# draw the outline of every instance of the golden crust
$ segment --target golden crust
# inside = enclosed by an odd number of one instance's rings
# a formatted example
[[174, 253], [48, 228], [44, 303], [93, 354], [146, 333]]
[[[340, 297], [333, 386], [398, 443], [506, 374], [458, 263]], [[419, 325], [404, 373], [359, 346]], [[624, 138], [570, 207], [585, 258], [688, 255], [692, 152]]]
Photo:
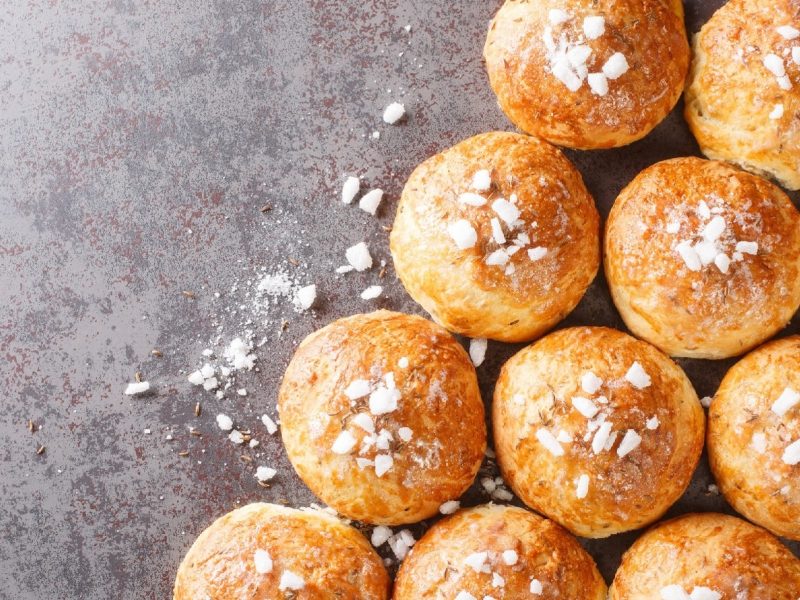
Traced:
[[625, 554], [610, 590], [610, 600], [650, 600], [657, 598], [660, 590], [669, 585], [681, 585], [688, 594], [697, 586], [709, 588], [722, 594], [721, 600], [796, 600], [800, 591], [800, 561], [771, 534], [738, 518], [714, 513], [687, 515], [661, 523], [642, 535]]
[[[730, 0], [712, 16], [693, 41], [694, 55], [686, 93], [685, 116], [703, 152], [711, 158], [730, 161], [756, 173], [773, 176], [789, 189], [800, 189], [800, 65], [793, 61], [790, 53], [792, 48], [799, 45], [798, 40], [787, 40], [778, 33], [777, 26], [790, 25], [800, 29], [800, 0]], [[764, 58], [771, 52], [784, 60], [786, 72], [792, 84], [789, 90], [782, 89], [775, 75], [764, 66]], [[783, 105], [783, 114], [778, 118], [769, 118], [776, 105]]]
[[[605, 246], [605, 271], [612, 297], [626, 324], [635, 335], [652, 343], [673, 356], [716, 359], [738, 355], [766, 340], [785, 326], [800, 305], [800, 215], [786, 194], [766, 180], [723, 163], [695, 158], [680, 158], [661, 162], [644, 170], [621, 192], [611, 211], [606, 225]], [[729, 258], [734, 256], [737, 242], [749, 241], [758, 243], [757, 255], [742, 254], [742, 260], [732, 262], [726, 275], [713, 262], [698, 271], [690, 270], [675, 248], [683, 241], [695, 242], [702, 239], [701, 232], [711, 217], [720, 215], [727, 225], [719, 245]], [[712, 215], [701, 216], [701, 204], [704, 200]], [[679, 226], [679, 233], [669, 233], [670, 224]]]
[[682, 22], [684, 21], [685, 13], [683, 4], [683, 0], [666, 0], [669, 6], [675, 13]]
[[[441, 503], [459, 497], [471, 484], [481, 464], [486, 445], [484, 413], [475, 370], [463, 348], [444, 330], [423, 318], [386, 311], [340, 319], [307, 337], [297, 350], [284, 375], [278, 402], [282, 435], [289, 459], [301, 478], [317, 496], [345, 516], [370, 523], [391, 525], [416, 522], [436, 514]], [[378, 450], [376, 442], [363, 451], [368, 433], [352, 420], [358, 414], [371, 415], [368, 396], [351, 401], [344, 392], [355, 380], [368, 380], [374, 387], [391, 372], [400, 395], [395, 411], [373, 417], [376, 432], [386, 429], [393, 436], [388, 449]], [[356, 458], [375, 459], [377, 454], [393, 456], [392, 467], [379, 478], [373, 465], [359, 467]], [[332, 446], [342, 432], [347, 430], [358, 442], [350, 454], [333, 454]], [[399, 429], [411, 428], [412, 439], [403, 442]], [[399, 366], [400, 358], [408, 359], [408, 367]]]
[[[704, 437], [704, 414], [689, 379], [677, 365], [652, 346], [613, 329], [583, 327], [557, 331], [519, 352], [504, 365], [495, 390], [493, 410], [495, 449], [504, 478], [524, 503], [582, 537], [599, 538], [641, 527], [655, 521], [682, 495], [689, 483], [700, 456]], [[610, 450], [595, 454], [592, 444], [596, 429], [589, 429], [589, 419], [573, 407], [572, 399], [577, 396], [592, 399], [599, 412], [618, 434]], [[561, 444], [565, 455], [555, 457], [536, 437], [541, 428], [557, 436], [563, 429], [574, 441]], [[651, 386], [639, 390], [624, 378], [636, 360], [651, 378]], [[639, 447], [621, 458], [617, 454], [622, 438], [630, 428], [643, 438]], [[582, 375], [589, 371], [604, 381], [602, 387], [592, 395], [582, 389]], [[588, 496], [578, 499], [576, 481], [583, 475], [589, 476]], [[655, 416], [659, 420], [656, 429], [649, 429], [646, 423]], [[603, 405], [601, 395], [609, 400]]]
[[[574, 538], [555, 523], [520, 508], [507, 506], [486, 505], [459, 512], [433, 526], [415, 546], [401, 566], [396, 579], [393, 598], [397, 600], [450, 600], [463, 590], [478, 598], [489, 596], [501, 598], [535, 598], [543, 600], [574, 598], [585, 600], [606, 600], [607, 588], [593, 560]], [[493, 574], [479, 573], [463, 563], [466, 556], [480, 552], [489, 552], [486, 565], [505, 580], [502, 588], [492, 587]], [[504, 564], [502, 553], [508, 550], [516, 551], [518, 558], [515, 565]], [[534, 597], [530, 592], [530, 581], [535, 578], [542, 584], [542, 594]]]
[[714, 398], [709, 413], [708, 446], [710, 464], [720, 489], [734, 508], [749, 519], [784, 537], [800, 541], [800, 465], [790, 466], [781, 459], [787, 445], [800, 439], [800, 407], [794, 407], [782, 417], [771, 411], [771, 407], [787, 387], [800, 392], [800, 337], [795, 336], [767, 344], [748, 355], [729, 370]]
[[[328, 515], [314, 511], [303, 511], [265, 503], [249, 504], [222, 516], [201, 533], [186, 555], [178, 570], [174, 590], [174, 600], [283, 600], [289, 597], [279, 586], [283, 571], [288, 570], [302, 578], [306, 586], [290, 597], [300, 600], [386, 600], [388, 596], [390, 580], [381, 560], [364, 537], [355, 529]], [[273, 562], [272, 572], [261, 574], [256, 571], [254, 555], [258, 549], [268, 552]]]
[[[484, 51], [489, 79], [502, 109], [514, 124], [529, 133], [560, 145], [583, 149], [593, 149], [623, 146], [644, 137], [672, 110], [682, 93], [689, 63], [689, 50], [679, 2], [659, 0], [596, 0], [590, 3], [576, 0], [552, 1], [507, 0], [491, 23]], [[551, 27], [556, 44], [565, 32], [569, 41], [587, 43], [593, 50], [586, 64], [590, 72], [599, 72], [609, 57], [618, 52], [625, 56], [630, 69], [618, 79], [609, 81], [608, 92], [605, 96], [594, 95], [586, 82], [574, 93], [552, 74], [544, 37], [545, 28], [551, 26], [548, 16], [550, 9], [565, 9], [573, 18], [565, 23]], [[582, 30], [583, 17], [604, 16], [606, 33], [597, 39], [587, 42]]]
[[[482, 337], [511, 342], [525, 341], [538, 337], [562, 319], [577, 305], [599, 268], [599, 215], [578, 171], [558, 149], [544, 142], [518, 134], [494, 132], [475, 136], [425, 161], [413, 172], [404, 189], [389, 242], [396, 270], [409, 294], [429, 312], [434, 320], [451, 330], [472, 337]], [[528, 233], [531, 243], [511, 256], [509, 263], [516, 271], [507, 275], [503, 267], [486, 265], [487, 258], [501, 247], [492, 237], [491, 218], [497, 217], [491, 205], [497, 198], [510, 198], [515, 194], [524, 225], [513, 230], [503, 223], [507, 248], [520, 232]], [[480, 170], [491, 170], [492, 190], [482, 193], [488, 202], [479, 208], [458, 202], [459, 195], [472, 190], [472, 178]], [[477, 233], [477, 245], [464, 251], [458, 248], [447, 227], [460, 219], [467, 220]], [[526, 250], [539, 247], [548, 249], [545, 257], [533, 261]]]

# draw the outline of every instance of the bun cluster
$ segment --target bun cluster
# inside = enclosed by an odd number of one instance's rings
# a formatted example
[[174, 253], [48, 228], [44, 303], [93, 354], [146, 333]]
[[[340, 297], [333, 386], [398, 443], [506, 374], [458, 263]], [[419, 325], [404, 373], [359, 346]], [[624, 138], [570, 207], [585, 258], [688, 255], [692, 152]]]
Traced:
[[[706, 441], [706, 416], [688, 376], [670, 357], [724, 359], [750, 352], [785, 327], [800, 306], [800, 215], [788, 196], [765, 175], [792, 189], [800, 189], [800, 7], [797, 0], [730, 0], [695, 37], [685, 116], [708, 160], [689, 156], [662, 161], [643, 170], [621, 191], [606, 220], [602, 261], [611, 297], [632, 335], [602, 326], [569, 327], [547, 334], [580, 303], [601, 265], [600, 216], [580, 173], [556, 145], [580, 149], [613, 148], [642, 139], [671, 112], [683, 90], [691, 57], [680, 0], [506, 0], [489, 27], [484, 52], [490, 84], [509, 119], [525, 133], [491, 132], [474, 136], [421, 162], [403, 189], [389, 241], [396, 274], [410, 295], [434, 320], [384, 310], [338, 319], [309, 335], [298, 347], [284, 375], [277, 398], [282, 438], [289, 460], [303, 482], [346, 523], [326, 513], [255, 503], [220, 517], [197, 538], [178, 570], [173, 599], [387, 599], [391, 583], [383, 562], [350, 519], [374, 526], [373, 543], [388, 542], [402, 562], [394, 586], [394, 599], [492, 600], [506, 598], [606, 600], [799, 600], [800, 562], [773, 534], [800, 539], [800, 337], [791, 337], [759, 347], [731, 368], [710, 403], [707, 433], [709, 462], [721, 492], [734, 508], [757, 525], [719, 514], [692, 514], [654, 525], [630, 547], [609, 590], [592, 558], [574, 537], [601, 538], [654, 524], [682, 496], [691, 480]], [[493, 391], [491, 424], [501, 478], [528, 508], [491, 505], [460, 509], [460, 498], [473, 483], [487, 452], [487, 424], [476, 369], [484, 359], [487, 341], [532, 342], [505, 362]], [[416, 542], [406, 529], [395, 535], [386, 527], [416, 523], [447, 514]], [[347, 251], [354, 269], [367, 270], [373, 261], [363, 242]], [[384, 192], [374, 189], [359, 204], [374, 216]], [[360, 182], [351, 176], [342, 191], [345, 204], [353, 201]], [[402, 105], [391, 105], [384, 119], [395, 124], [406, 112]], [[452, 333], [471, 337], [471, 357]], [[402, 536], [402, 554], [390, 541]]]

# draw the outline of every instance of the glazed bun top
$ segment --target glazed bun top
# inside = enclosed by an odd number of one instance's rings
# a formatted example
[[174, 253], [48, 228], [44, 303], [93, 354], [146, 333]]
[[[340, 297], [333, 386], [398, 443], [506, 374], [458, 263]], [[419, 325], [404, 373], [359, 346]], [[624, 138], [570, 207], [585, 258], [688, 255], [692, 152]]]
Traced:
[[681, 1], [651, 0], [538, 0], [507, 0], [491, 23], [484, 51], [490, 81], [502, 109], [519, 128], [556, 144], [583, 149], [609, 148], [625, 145], [644, 137], [669, 113], [682, 93], [689, 62], [689, 54]]
[[695, 158], [678, 158], [657, 163], [641, 172], [619, 195], [607, 220], [605, 242], [605, 268], [612, 296], [625, 321], [634, 334], [658, 346], [670, 355], [700, 358], [723, 358], [741, 354], [775, 334], [788, 323], [800, 304], [800, 215], [786, 194], [766, 180], [723, 163]]
[[279, 393], [279, 411], [283, 439], [291, 464], [313, 492], [342, 515], [369, 523], [390, 525], [417, 522], [438, 513], [441, 503], [458, 498], [471, 484], [481, 464], [486, 446], [484, 412], [475, 370], [466, 352], [447, 331], [420, 317], [384, 311], [340, 319], [307, 337], [299, 346], [286, 371]]
[[397, 577], [393, 596], [395, 600], [445, 599], [450, 600], [535, 598], [539, 600], [573, 599], [590, 600], [606, 600], [606, 586], [592, 558], [571, 535], [555, 524], [523, 509], [509, 506], [485, 505], [459, 512], [433, 526], [416, 545], [401, 566]]
[[406, 289], [442, 326], [464, 335], [508, 341], [524, 341], [539, 336], [569, 313], [577, 305], [599, 268], [599, 215], [579, 173], [558, 148], [531, 137], [512, 133], [494, 132], [475, 136], [425, 161], [413, 172], [404, 189], [390, 239], [395, 268]]
[[754, 172], [774, 177], [790, 190], [800, 189], [800, 11], [796, 0], [730, 0], [722, 6], [704, 26], [694, 40], [694, 57], [686, 93], [686, 118], [704, 153], [711, 158], [727, 160]]
[[722, 492], [735, 509], [751, 520], [784, 537], [800, 540], [800, 419], [800, 335], [768, 343], [749, 354], [729, 370], [714, 397], [709, 413], [708, 451], [712, 469]]
[[282, 600], [293, 598], [300, 600], [344, 598], [370, 600], [384, 600], [388, 598], [389, 578], [379, 557], [367, 541], [357, 530], [322, 512], [292, 509], [272, 504], [259, 503], [246, 506], [221, 517], [199, 535], [179, 567], [174, 588], [174, 600]]
[[676, 364], [652, 346], [613, 329], [581, 327], [556, 331], [516, 354], [503, 367], [495, 391], [493, 410], [495, 449], [504, 478], [523, 502], [575, 533], [585, 537], [599, 538], [644, 526], [658, 519], [685, 491], [699, 459], [704, 441], [704, 414], [689, 380]]
[[683, 600], [687, 598], [703, 600], [797, 600], [800, 589], [800, 561], [776, 538], [764, 530], [738, 518], [714, 513], [687, 515], [661, 523], [642, 535], [625, 554], [610, 590], [610, 600]]

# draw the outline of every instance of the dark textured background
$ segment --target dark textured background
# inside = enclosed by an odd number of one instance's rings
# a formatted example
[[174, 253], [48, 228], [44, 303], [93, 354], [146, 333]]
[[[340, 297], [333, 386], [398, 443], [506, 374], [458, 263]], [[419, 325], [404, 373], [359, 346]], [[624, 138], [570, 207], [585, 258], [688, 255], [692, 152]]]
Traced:
[[[312, 330], [336, 318], [378, 306], [419, 313], [388, 267], [386, 298], [368, 304], [357, 297], [363, 288], [378, 281], [377, 270], [345, 277], [334, 275], [347, 247], [365, 238], [377, 259], [389, 259], [386, 234], [402, 184], [415, 165], [433, 153], [480, 131], [512, 128], [497, 107], [482, 67], [481, 52], [488, 21], [501, 2], [434, 0], [273, 0], [269, 1], [9, 0], [0, 8], [0, 387], [4, 408], [0, 426], [0, 597], [12, 599], [167, 599], [180, 557], [214, 517], [248, 501], [285, 499], [297, 506], [314, 501], [287, 463], [278, 436], [268, 438], [257, 416], [274, 412], [278, 382], [296, 343]], [[697, 152], [678, 110], [647, 139], [622, 150], [572, 154], [605, 216], [617, 192], [640, 170], [657, 160]], [[257, 351], [260, 369], [238, 379], [251, 394], [218, 400], [186, 383], [186, 372], [199, 366], [202, 349], [226, 342], [249, 327], [266, 343]], [[258, 309], [252, 290], [261, 268], [271, 273], [284, 269], [303, 283], [317, 282], [320, 298], [316, 311], [298, 316], [284, 299]], [[338, 201], [344, 173], [364, 174], [367, 186], [381, 186], [389, 193], [377, 219]], [[622, 325], [600, 279], [567, 323]], [[703, 463], [690, 490], [671, 513], [726, 508], [722, 499], [707, 492], [710, 477]], [[610, 580], [622, 553], [636, 533], [586, 544]], [[712, 394], [729, 362], [682, 361], [701, 395]], [[215, 426], [214, 416], [223, 410], [263, 442], [256, 451], [233, 446]], [[487, 363], [478, 370], [487, 400], [500, 363], [516, 349], [492, 342]], [[721, 1], [687, 1], [688, 28], [694, 33]], [[382, 108], [396, 98], [406, 103], [410, 116], [404, 124], [392, 128], [381, 123]], [[157, 388], [154, 395], [133, 400], [121, 393], [138, 369]], [[252, 477], [257, 463], [280, 470], [272, 488], [263, 490]], [[31, 435], [25, 426], [29, 417], [41, 428]], [[196, 401], [203, 401], [202, 416], [193, 415]], [[470, 503], [485, 499], [474, 491]]]

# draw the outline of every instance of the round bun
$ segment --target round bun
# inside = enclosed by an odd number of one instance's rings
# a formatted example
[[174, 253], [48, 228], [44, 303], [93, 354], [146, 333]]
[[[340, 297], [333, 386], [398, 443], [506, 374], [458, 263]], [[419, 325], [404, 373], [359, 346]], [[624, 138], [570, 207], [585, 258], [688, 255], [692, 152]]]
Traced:
[[739, 355], [764, 341], [786, 326], [800, 304], [800, 215], [786, 194], [766, 180], [723, 163], [695, 158], [679, 158], [658, 163], [642, 171], [619, 195], [606, 223], [605, 250], [605, 271], [612, 297], [630, 331], [648, 341], [673, 356], [716, 359]]
[[578, 171], [557, 148], [533, 138], [517, 134], [495, 132], [475, 136], [425, 161], [413, 172], [404, 189], [389, 242], [396, 271], [411, 296], [443, 327], [468, 336], [512, 342], [525, 341], [538, 337], [566, 316], [578, 303], [598, 271], [600, 259], [599, 215]]
[[800, 16], [796, 0], [730, 0], [708, 21], [693, 41], [694, 57], [686, 91], [685, 116], [704, 154], [711, 158], [729, 161], [754, 172], [774, 177], [789, 189], [800, 190], [800, 49], [800, 39], [793, 36], [800, 27]]
[[[796, 600], [800, 591], [800, 561], [776, 538], [762, 529], [737, 518], [715, 513], [687, 515], [661, 523], [642, 535], [625, 554], [610, 590], [610, 600], [652, 600], [656, 598], [680, 598], [680, 590], [694, 598], [718, 598], [722, 600]], [[672, 595], [662, 595], [661, 590], [676, 585]], [[700, 592], [692, 593], [696, 588], [701, 588]]]
[[709, 413], [708, 448], [711, 467], [721, 491], [732, 506], [750, 520], [784, 537], [800, 540], [800, 465], [787, 449], [793, 444], [800, 447], [800, 337], [795, 336], [767, 344], [751, 353], [729, 370], [714, 398]]
[[310, 335], [301, 343], [287, 369], [280, 389], [278, 406], [283, 440], [290, 460], [300, 477], [318, 497], [346, 517], [370, 523], [389, 525], [413, 523], [437, 514], [440, 504], [459, 497], [471, 484], [483, 459], [486, 446], [484, 411], [474, 367], [463, 348], [444, 329], [420, 317], [384, 311], [341, 319]]
[[681, 95], [689, 65], [689, 49], [683, 21], [683, 10], [681, 0], [567, 0], [555, 1], [506, 0], [490, 25], [484, 52], [490, 82], [502, 109], [513, 123], [525, 131], [559, 145], [583, 149], [611, 148], [629, 144], [645, 136], [669, 114]]
[[224, 515], [202, 532], [190, 549], [178, 569], [174, 590], [174, 600], [241, 600], [283, 600], [290, 597], [299, 599], [356, 598], [367, 600], [386, 600], [388, 596], [390, 582], [381, 560], [364, 537], [355, 529], [324, 513], [308, 510], [303, 511], [271, 504], [259, 503], [248, 505]]
[[701, 454], [704, 437], [704, 415], [693, 386], [680, 368], [654, 347], [616, 330], [594, 326], [559, 330], [517, 353], [503, 367], [495, 390], [493, 410], [494, 437], [498, 462], [504, 477], [523, 502], [580, 536], [598, 538], [645, 526], [659, 518], [685, 491]]
[[433, 526], [416, 545], [400, 567], [395, 584], [393, 600], [418, 600], [424, 598], [461, 598], [460, 591], [477, 598], [514, 598], [606, 600], [607, 588], [592, 558], [580, 545], [576, 539], [557, 525], [523, 509], [509, 506], [486, 505], [461, 511]]

